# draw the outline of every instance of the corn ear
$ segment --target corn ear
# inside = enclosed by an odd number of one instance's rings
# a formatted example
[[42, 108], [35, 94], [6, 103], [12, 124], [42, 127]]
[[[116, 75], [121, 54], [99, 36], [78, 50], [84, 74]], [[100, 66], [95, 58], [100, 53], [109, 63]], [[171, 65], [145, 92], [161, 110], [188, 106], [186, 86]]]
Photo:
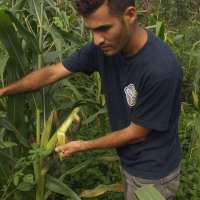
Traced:
[[[57, 140], [59, 145], [64, 145], [65, 143], [65, 141], [66, 137], [64, 132], [58, 132], [57, 135]], [[62, 151], [59, 155], [61, 162], [63, 159], [63, 154]]]
[[[75, 108], [68, 117], [58, 129], [53, 135], [49, 141], [46, 147], [46, 150], [48, 150], [52, 151], [55, 147], [58, 141], [58, 137], [59, 139], [62, 144], [65, 144], [65, 136], [63, 137], [69, 128], [73, 121], [75, 121], [79, 119], [78, 113], [80, 110], [80, 108]], [[59, 138], [60, 136], [61, 134], [61, 138]], [[64, 143], [63, 142], [64, 140]]]
[[60, 131], [57, 135], [58, 144], [60, 145], [64, 145], [65, 144], [65, 140], [66, 138], [65, 133], [61, 132]]

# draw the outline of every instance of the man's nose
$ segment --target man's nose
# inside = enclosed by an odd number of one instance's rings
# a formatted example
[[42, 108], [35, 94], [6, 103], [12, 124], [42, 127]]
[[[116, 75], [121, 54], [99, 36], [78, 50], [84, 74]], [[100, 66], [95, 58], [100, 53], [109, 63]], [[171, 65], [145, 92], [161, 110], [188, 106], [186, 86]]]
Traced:
[[105, 40], [103, 36], [99, 33], [93, 32], [93, 40], [95, 45], [99, 46], [104, 43]]

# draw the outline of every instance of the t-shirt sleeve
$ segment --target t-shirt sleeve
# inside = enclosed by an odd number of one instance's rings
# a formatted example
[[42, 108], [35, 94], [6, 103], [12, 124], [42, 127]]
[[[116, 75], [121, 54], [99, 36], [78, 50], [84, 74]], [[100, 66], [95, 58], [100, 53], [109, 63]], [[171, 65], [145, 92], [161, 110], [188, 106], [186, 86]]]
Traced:
[[71, 55], [64, 59], [62, 63], [63, 63], [64, 67], [71, 71], [72, 72], [83, 72], [89, 75], [95, 71], [97, 71], [97, 50], [94, 44], [90, 43], [88, 43], [80, 49], [76, 51]]
[[145, 87], [141, 92], [142, 93], [138, 93], [136, 104], [132, 109], [131, 107], [131, 120], [132, 122], [142, 126], [153, 130], [162, 131], [167, 131], [169, 127], [170, 121], [171, 115], [172, 117], [172, 112], [176, 112], [179, 110], [180, 94], [180, 90], [181, 80], [176, 78], [176, 77], [172, 75], [160, 80], [156, 81], [153, 83]]

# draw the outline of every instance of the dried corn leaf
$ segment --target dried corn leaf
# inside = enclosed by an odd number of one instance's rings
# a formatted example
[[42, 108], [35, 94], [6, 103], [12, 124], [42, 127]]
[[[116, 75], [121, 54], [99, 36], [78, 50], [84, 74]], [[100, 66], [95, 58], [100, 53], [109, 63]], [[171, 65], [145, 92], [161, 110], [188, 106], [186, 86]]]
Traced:
[[96, 160], [101, 161], [112, 162], [119, 161], [119, 157], [117, 156], [100, 156], [102, 157], [97, 157]]
[[92, 198], [97, 197], [104, 194], [104, 193], [109, 192], [123, 192], [123, 185], [119, 183], [115, 184], [109, 185], [100, 185], [95, 188], [90, 190], [86, 190], [82, 192], [80, 196], [86, 198]]

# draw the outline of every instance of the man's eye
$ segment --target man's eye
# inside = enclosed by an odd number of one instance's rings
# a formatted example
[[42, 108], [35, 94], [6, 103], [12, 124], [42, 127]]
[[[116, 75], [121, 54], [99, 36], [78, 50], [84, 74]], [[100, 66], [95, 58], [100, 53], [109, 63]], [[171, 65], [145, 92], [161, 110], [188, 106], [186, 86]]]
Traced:
[[102, 27], [99, 27], [97, 31], [102, 31], [100, 32], [108, 31], [110, 28], [110, 26], [106, 26]]

